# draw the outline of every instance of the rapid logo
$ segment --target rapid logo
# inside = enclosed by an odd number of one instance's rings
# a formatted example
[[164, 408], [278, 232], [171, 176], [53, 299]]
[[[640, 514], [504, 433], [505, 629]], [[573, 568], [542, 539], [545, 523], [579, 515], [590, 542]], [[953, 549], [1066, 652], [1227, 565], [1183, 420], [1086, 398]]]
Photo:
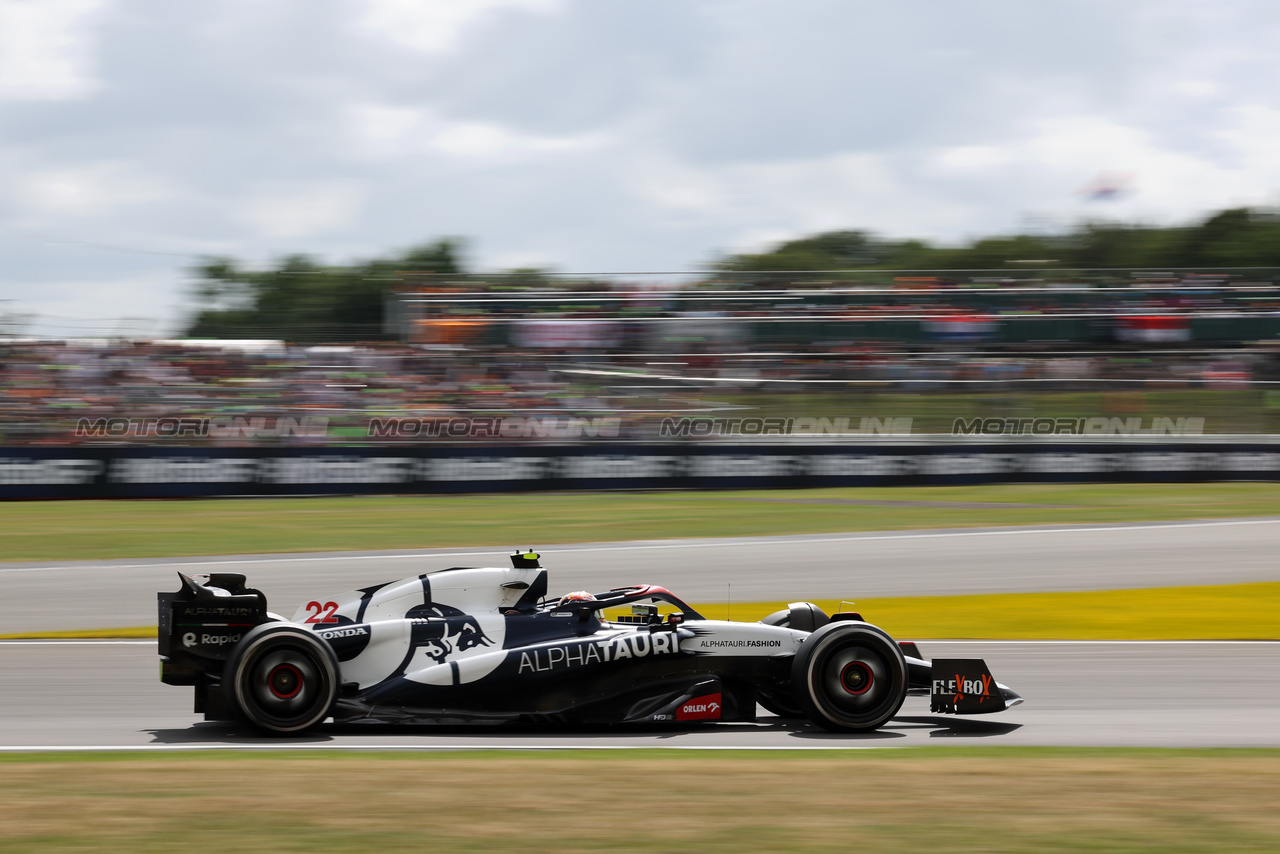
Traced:
[[673, 632], [639, 632], [616, 637], [562, 645], [522, 652], [518, 673], [533, 672], [543, 672], [592, 664], [680, 652], [678, 638]]
[[722, 703], [722, 696], [719, 692], [694, 698], [684, 703], [678, 708], [675, 716], [677, 721], [692, 720], [716, 720], [721, 717]]
[[222, 646], [235, 643], [240, 640], [242, 633], [226, 634], [227, 633], [218, 634], [187, 632], [182, 637], [183, 646], [189, 648], [202, 645], [207, 646]]
[[934, 659], [932, 663], [931, 698], [931, 712], [967, 714], [1004, 710], [1005, 702], [984, 662], [980, 659]]

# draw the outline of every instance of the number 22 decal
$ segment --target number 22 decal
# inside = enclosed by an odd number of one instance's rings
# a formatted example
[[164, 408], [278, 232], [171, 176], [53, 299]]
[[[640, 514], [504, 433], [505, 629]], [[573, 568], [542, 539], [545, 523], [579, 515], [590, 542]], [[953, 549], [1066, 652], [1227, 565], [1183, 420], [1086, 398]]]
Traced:
[[306, 604], [305, 609], [309, 612], [309, 616], [304, 621], [304, 623], [337, 623], [336, 611], [339, 607], [337, 603], [331, 601], [323, 604], [316, 601], [311, 601]]

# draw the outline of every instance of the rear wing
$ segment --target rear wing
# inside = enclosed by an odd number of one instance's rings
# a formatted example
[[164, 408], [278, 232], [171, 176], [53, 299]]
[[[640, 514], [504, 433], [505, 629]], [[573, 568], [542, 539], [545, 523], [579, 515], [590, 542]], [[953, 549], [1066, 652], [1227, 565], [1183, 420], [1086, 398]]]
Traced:
[[269, 621], [266, 596], [261, 592], [245, 586], [245, 575], [234, 573], [212, 573], [206, 576], [192, 577], [179, 573], [183, 587], [174, 593], [158, 593], [158, 650], [160, 655], [177, 659], [206, 659], [225, 660], [241, 636], [255, 626]]

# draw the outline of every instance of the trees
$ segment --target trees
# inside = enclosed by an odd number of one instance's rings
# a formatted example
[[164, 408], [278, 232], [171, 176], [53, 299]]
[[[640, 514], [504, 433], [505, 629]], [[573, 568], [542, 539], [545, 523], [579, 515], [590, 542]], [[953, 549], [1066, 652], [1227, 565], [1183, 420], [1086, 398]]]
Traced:
[[[861, 230], [831, 231], [783, 242], [762, 252], [724, 256], [713, 266], [738, 282], [777, 287], [816, 278], [779, 271], [882, 270], [989, 270], [1027, 271], [1043, 265], [1027, 266], [1027, 260], [1052, 261], [1048, 266], [1077, 269], [1108, 268], [1158, 270], [1175, 268], [1280, 267], [1280, 216], [1273, 212], [1242, 208], [1221, 211], [1189, 226], [1165, 227], [1106, 222], [1085, 222], [1060, 234], [1021, 234], [985, 237], [960, 246], [940, 246], [921, 240], [889, 240]], [[249, 269], [230, 259], [208, 259], [195, 270], [197, 282], [194, 292], [200, 306], [186, 334], [197, 337], [278, 338], [299, 342], [335, 342], [394, 338], [382, 325], [387, 297], [401, 283], [417, 286], [450, 285], [476, 281], [463, 267], [461, 239], [448, 238], [426, 243], [395, 256], [347, 265], [324, 265], [304, 255], [288, 256], [269, 269]], [[502, 292], [555, 285], [557, 276], [545, 270], [517, 270], [485, 276], [486, 286]], [[609, 281], [574, 282], [575, 291], [608, 290]], [[857, 278], [891, 284], [894, 273]], [[856, 278], [826, 272], [821, 279]]]
[[861, 231], [830, 232], [781, 243], [764, 252], [725, 256], [716, 265], [719, 270], [738, 273], [763, 273], [781, 270], [897, 269], [902, 270], [1023, 270], [1015, 262], [1031, 259], [1052, 259], [1055, 266], [1077, 268], [1205, 268], [1239, 266], [1280, 267], [1280, 215], [1255, 209], [1223, 210], [1189, 226], [1160, 227], [1110, 222], [1084, 222], [1060, 235], [1026, 234], [985, 237], [960, 246], [940, 246], [917, 240], [889, 241]]
[[461, 257], [462, 241], [455, 239], [443, 239], [408, 250], [399, 256], [343, 266], [325, 266], [304, 255], [288, 256], [268, 270], [246, 269], [229, 258], [208, 259], [194, 271], [198, 279], [194, 294], [202, 305], [185, 334], [192, 337], [246, 338], [277, 338], [304, 343], [373, 340], [395, 337], [383, 331], [384, 302], [391, 290], [409, 274], [464, 275]]

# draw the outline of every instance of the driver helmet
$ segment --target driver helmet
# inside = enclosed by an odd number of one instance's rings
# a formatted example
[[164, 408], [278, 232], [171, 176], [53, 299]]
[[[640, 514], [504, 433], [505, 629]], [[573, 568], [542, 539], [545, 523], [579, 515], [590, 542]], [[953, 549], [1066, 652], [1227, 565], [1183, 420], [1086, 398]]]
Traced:
[[594, 602], [598, 600], [594, 595], [586, 591], [576, 591], [563, 595], [559, 601], [558, 606], [562, 608], [581, 602]]

